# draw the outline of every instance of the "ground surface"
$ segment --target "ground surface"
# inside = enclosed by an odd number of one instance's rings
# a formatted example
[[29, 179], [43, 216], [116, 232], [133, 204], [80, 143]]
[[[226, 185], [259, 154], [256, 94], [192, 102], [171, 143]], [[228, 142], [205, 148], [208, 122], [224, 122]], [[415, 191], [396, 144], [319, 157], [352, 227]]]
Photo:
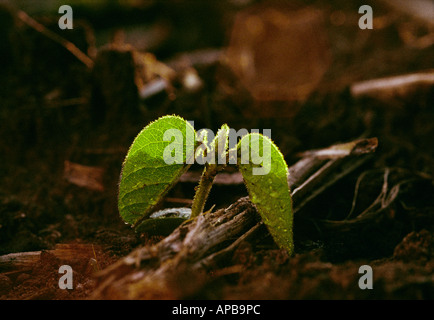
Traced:
[[[349, 91], [352, 82], [433, 69], [434, 45], [416, 45], [416, 40], [433, 33], [426, 24], [392, 11], [380, 3], [372, 2], [377, 26], [372, 31], [360, 30], [358, 24], [358, 2], [336, 1], [327, 3], [308, 1], [325, 13], [326, 32], [329, 38], [332, 61], [320, 83], [307, 99], [301, 102], [256, 102], [224, 64], [218, 63], [197, 68], [205, 86], [192, 94], [175, 85], [175, 98], [166, 92], [140, 102], [136, 95], [130, 62], [123, 52], [114, 57], [101, 57], [93, 72], [60, 45], [16, 19], [7, 8], [0, 7], [1, 59], [4, 63], [1, 71], [0, 104], [0, 255], [23, 252], [43, 251], [39, 259], [25, 268], [0, 268], [0, 299], [87, 299], [97, 285], [93, 275], [141, 245], [156, 243], [160, 238], [137, 234], [119, 218], [117, 207], [117, 184], [123, 159], [133, 138], [145, 125], [159, 116], [174, 113], [195, 121], [196, 129], [206, 127], [215, 130], [224, 122], [235, 128], [271, 128], [273, 138], [290, 165], [297, 160], [297, 152], [318, 148], [367, 136], [379, 138], [379, 148], [371, 161], [335, 185], [300, 213], [308, 221], [341, 221], [350, 214], [355, 217], [372, 204], [385, 186], [385, 172], [389, 172], [385, 194], [389, 195], [395, 185], [400, 195], [376, 211], [379, 215], [369, 226], [352, 226], [353, 232], [326, 234], [312, 231], [312, 224], [295, 224], [296, 254], [289, 259], [268, 240], [247, 242], [238, 248], [226, 265], [210, 274], [210, 279], [191, 290], [174, 290], [179, 298], [242, 299], [432, 299], [434, 295], [434, 188], [432, 182], [434, 171], [434, 90], [424, 88], [399, 99], [354, 98]], [[148, 48], [163, 62], [178, 54], [204, 48], [221, 48], [228, 45], [234, 13], [247, 8], [227, 4], [167, 1], [165, 5], [157, 3], [139, 8], [125, 7], [90, 8], [83, 6], [73, 12], [84, 26], [92, 25], [93, 31], [77, 26], [72, 33], [60, 33], [86, 52], [89, 47], [89, 32], [96, 37], [95, 44], [99, 49], [109, 41], [109, 35], [118, 28], [133, 29], [139, 25], [145, 29]], [[219, 208], [227, 206], [246, 194], [243, 184], [216, 185], [208, 202]], [[161, 206], [183, 206], [192, 198], [195, 183], [180, 182]], [[97, 187], [73, 184], [74, 170], [67, 163], [97, 168]], [[58, 289], [59, 265], [70, 264], [74, 270], [74, 290]], [[371, 265], [374, 275], [374, 290], [361, 290], [358, 285], [360, 265]], [[56, 30], [58, 14], [47, 15], [34, 10], [39, 22]], [[61, 245], [65, 245], [76, 254], [74, 258], [56, 255]], [[139, 46], [141, 36], [126, 32], [133, 45]], [[360, 182], [354, 207], [353, 202], [357, 181]], [[185, 279], [179, 279], [178, 285], [183, 287]]]

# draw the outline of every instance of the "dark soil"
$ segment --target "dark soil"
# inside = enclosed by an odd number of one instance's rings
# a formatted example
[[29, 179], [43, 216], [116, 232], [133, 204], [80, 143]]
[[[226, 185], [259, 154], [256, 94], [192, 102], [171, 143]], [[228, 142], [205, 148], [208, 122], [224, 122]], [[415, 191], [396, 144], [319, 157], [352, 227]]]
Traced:
[[[434, 87], [423, 88], [398, 99], [355, 98], [349, 93], [351, 84], [358, 81], [433, 69], [434, 45], [414, 46], [404, 39], [403, 28], [419, 38], [433, 33], [433, 29], [409, 16], [395, 13], [378, 1], [306, 1], [326, 14], [325, 25], [333, 59], [322, 80], [306, 100], [296, 102], [284, 101], [256, 101], [224, 63], [215, 63], [195, 68], [205, 85], [199, 92], [187, 92], [174, 80], [175, 97], [166, 91], [145, 100], [139, 98], [134, 80], [135, 67], [129, 51], [119, 50], [104, 52], [109, 40], [107, 35], [121, 28], [129, 29], [145, 24], [148, 29], [162, 25], [164, 30], [150, 37], [148, 49], [161, 61], [167, 61], [178, 54], [206, 48], [222, 48], [228, 45], [234, 14], [246, 8], [227, 1], [157, 1], [152, 5], [134, 8], [111, 6], [97, 9], [85, 6], [74, 7], [74, 29], [63, 31], [57, 28], [57, 12], [35, 12], [32, 16], [44, 25], [72, 42], [89, 56], [95, 42], [99, 50], [94, 68], [90, 70], [62, 46], [21, 22], [8, 5], [0, 5], [0, 102], [0, 256], [12, 253], [42, 251], [39, 260], [23, 269], [0, 268], [0, 299], [85, 299], [90, 297], [97, 285], [94, 274], [140, 246], [157, 243], [159, 236], [139, 235], [121, 221], [117, 209], [117, 186], [123, 160], [134, 137], [146, 124], [164, 114], [177, 114], [195, 122], [195, 129], [206, 127], [216, 131], [223, 122], [234, 128], [270, 128], [274, 140], [291, 166], [298, 158], [297, 153], [363, 137], [378, 137], [380, 147], [369, 162], [334, 185], [302, 210], [295, 219], [295, 256], [290, 258], [277, 248], [265, 231], [260, 239], [242, 244], [224, 266], [197, 280], [180, 278], [174, 281], [173, 297], [212, 299], [434, 299]], [[389, 195], [395, 185], [398, 194], [392, 202], [378, 209], [369, 224], [355, 224], [324, 234], [321, 224], [343, 221], [351, 213], [353, 219], [375, 202], [385, 185], [385, 172], [389, 172], [387, 190]], [[65, 174], [65, 162], [100, 168], [103, 172], [99, 189], [76, 185]], [[247, 194], [244, 185], [215, 185], [206, 207], [224, 208]], [[195, 183], [179, 182], [160, 207], [183, 206], [193, 197]], [[79, 255], [74, 259], [60, 259], [52, 253], [59, 244], [95, 246], [94, 256]], [[363, 31], [358, 28], [358, 8], [364, 4], [372, 5], [378, 28]], [[59, 266], [70, 264], [74, 271], [74, 290], [59, 290]], [[358, 285], [361, 275], [358, 271], [363, 264], [373, 268], [373, 290], [361, 290]], [[132, 37], [132, 46], [139, 46], [138, 37]], [[88, 267], [92, 258], [96, 261], [97, 268]]]

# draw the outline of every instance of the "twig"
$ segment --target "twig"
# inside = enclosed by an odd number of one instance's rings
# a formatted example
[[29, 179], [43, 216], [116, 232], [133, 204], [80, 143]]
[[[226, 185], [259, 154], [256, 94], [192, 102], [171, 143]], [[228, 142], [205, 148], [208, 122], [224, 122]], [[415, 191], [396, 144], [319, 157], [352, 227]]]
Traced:
[[12, 270], [27, 268], [31, 267], [35, 263], [40, 260], [41, 251], [35, 251], [33, 252], [25, 252], [13, 253], [0, 256], [0, 270], [7, 270], [14, 269]]
[[388, 99], [396, 97], [403, 97], [407, 96], [417, 89], [434, 86], [434, 70], [429, 70], [429, 71], [396, 76], [364, 81], [353, 84], [350, 89], [351, 93], [354, 97], [364, 97], [362, 96], [376, 97]]
[[43, 252], [47, 252], [54, 255], [56, 257], [61, 260], [72, 261], [83, 258], [92, 258], [97, 259], [96, 252], [100, 247], [96, 245], [96, 251], [94, 244], [57, 244], [54, 250], [26, 252], [13, 253], [0, 256], [0, 271], [9, 270], [21, 270], [31, 268], [39, 261]]
[[[356, 230], [365, 230], [370, 227], [381, 225], [389, 221], [393, 221], [394, 217], [394, 209], [390, 207], [393, 203], [399, 201], [399, 205], [404, 207], [407, 216], [406, 219], [412, 219], [413, 223], [419, 221], [425, 224], [432, 223], [432, 216], [429, 211], [425, 215], [420, 209], [406, 208], [405, 203], [399, 200], [398, 196], [402, 186], [424, 181], [431, 183], [433, 178], [423, 173], [417, 173], [404, 171], [398, 168], [385, 168], [381, 170], [378, 169], [362, 173], [357, 181], [356, 190], [357, 194], [360, 187], [361, 181], [369, 174], [374, 172], [382, 175], [383, 180], [380, 191], [376, 198], [362, 212], [357, 214], [354, 218], [350, 219], [350, 216], [354, 214], [355, 203], [357, 195], [353, 199], [352, 209], [345, 219], [339, 220], [317, 219], [315, 222], [319, 229], [328, 237], [332, 237], [336, 235], [350, 235]], [[396, 173], [404, 174], [398, 178], [398, 182], [391, 181], [392, 169], [395, 176], [393, 180], [397, 180]]]
[[43, 25], [38, 22], [32, 18], [23, 11], [21, 10], [17, 10], [16, 15], [19, 19], [29, 26], [42, 34], [48, 38], [59, 44], [69, 51], [72, 54], [80, 61], [85, 64], [88, 68], [92, 68], [94, 64], [93, 60], [90, 58], [71, 42], [65, 39], [54, 32], [48, 29]]
[[[299, 161], [304, 166], [303, 171], [311, 173], [301, 181], [293, 181], [290, 174], [289, 184], [291, 188], [297, 186], [292, 193], [293, 201], [298, 204], [294, 209], [294, 214], [297, 212], [316, 197], [345, 176], [352, 172], [366, 162], [370, 157], [354, 157], [359, 155], [371, 153], [375, 151], [378, 145], [378, 140], [375, 138], [370, 139], [363, 139], [345, 144], [340, 144], [321, 150], [306, 153], [312, 155]], [[339, 152], [340, 156], [336, 159], [336, 152], [331, 152], [331, 156], [332, 160], [325, 161], [323, 160], [327, 150], [335, 150], [338, 149], [346, 152]], [[297, 163], [289, 169], [291, 174], [291, 168], [299, 168], [301, 164]], [[312, 168], [318, 168], [315, 172]], [[350, 159], [353, 161], [348, 161]]]

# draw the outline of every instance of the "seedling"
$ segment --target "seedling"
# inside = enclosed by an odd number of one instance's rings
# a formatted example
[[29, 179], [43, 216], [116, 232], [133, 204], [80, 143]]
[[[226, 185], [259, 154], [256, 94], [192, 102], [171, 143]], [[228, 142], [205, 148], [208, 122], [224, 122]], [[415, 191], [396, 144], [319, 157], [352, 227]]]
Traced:
[[[190, 123], [178, 116], [164, 116], [146, 126], [137, 136], [131, 146], [124, 161], [120, 179], [118, 205], [120, 215], [125, 222], [132, 225], [138, 232], [157, 227], [168, 230], [172, 230], [185, 220], [194, 218], [203, 213], [204, 207], [215, 177], [220, 172], [229, 164], [235, 164], [241, 172], [251, 201], [255, 206], [277, 245], [287, 250], [291, 256], [293, 249], [293, 240], [292, 225], [293, 221], [292, 202], [287, 180], [288, 168], [283, 156], [271, 139], [259, 133], [250, 133], [244, 136], [230, 149], [229, 142], [230, 129], [226, 124], [221, 127], [212, 141], [208, 141], [207, 131], [196, 132]], [[194, 197], [190, 215], [184, 210], [179, 210], [167, 215], [168, 211], [159, 214], [153, 213], [155, 207], [176, 183], [182, 174], [186, 172], [195, 161], [204, 165], [204, 169]]]

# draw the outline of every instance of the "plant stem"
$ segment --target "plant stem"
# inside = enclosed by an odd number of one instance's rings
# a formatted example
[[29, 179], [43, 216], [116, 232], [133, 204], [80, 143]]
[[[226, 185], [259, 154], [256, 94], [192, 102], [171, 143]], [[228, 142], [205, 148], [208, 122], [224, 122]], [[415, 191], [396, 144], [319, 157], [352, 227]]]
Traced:
[[202, 174], [201, 179], [197, 187], [195, 195], [193, 201], [191, 214], [191, 218], [194, 218], [203, 212], [204, 207], [212, 186], [214, 179], [218, 172], [218, 166], [211, 164], [206, 166]]

